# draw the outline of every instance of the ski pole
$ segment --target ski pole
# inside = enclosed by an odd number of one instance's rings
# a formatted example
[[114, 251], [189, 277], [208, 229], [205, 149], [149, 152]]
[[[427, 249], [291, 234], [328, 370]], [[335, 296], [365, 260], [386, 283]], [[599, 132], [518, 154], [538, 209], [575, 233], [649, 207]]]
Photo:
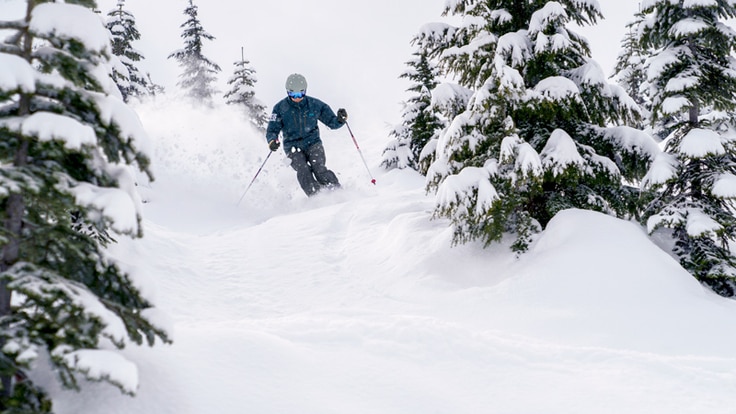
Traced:
[[268, 160], [271, 155], [274, 151], [269, 151], [269, 153], [260, 167], [253, 178], [236, 205], [237, 207], [245, 196], [246, 194], [253, 184]]
[[376, 181], [371, 174], [365, 159], [359, 146], [356, 139], [353, 134], [351, 129], [346, 120], [345, 123], [347, 127], [352, 139], [361, 158], [369, 175], [371, 178], [371, 183], [375, 185], [376, 185]]

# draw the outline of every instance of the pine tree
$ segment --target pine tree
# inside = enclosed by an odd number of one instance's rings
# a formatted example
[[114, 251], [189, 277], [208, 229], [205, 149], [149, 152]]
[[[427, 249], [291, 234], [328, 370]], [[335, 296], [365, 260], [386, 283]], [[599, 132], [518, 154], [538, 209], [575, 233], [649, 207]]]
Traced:
[[212, 99], [218, 92], [215, 85], [217, 79], [216, 75], [221, 71], [220, 67], [203, 55], [203, 40], [215, 40], [214, 36], [205, 31], [198, 18], [198, 7], [193, 4], [193, 0], [189, 0], [189, 5], [183, 13], [189, 17], [180, 27], [184, 29], [181, 36], [184, 40], [185, 47], [170, 54], [167, 58], [174, 58], [183, 70], [177, 85], [185, 91], [186, 95], [198, 102], [212, 103]]
[[250, 66], [250, 62], [244, 59], [244, 50], [241, 47], [241, 60], [234, 62], [235, 69], [233, 75], [228, 82], [231, 87], [230, 91], [224, 95], [227, 104], [234, 105], [241, 105], [246, 108], [250, 121], [258, 130], [265, 131], [267, 121], [266, 106], [256, 99], [254, 87], [257, 80], [255, 76], [256, 71]]
[[665, 141], [665, 152], [656, 161], [645, 183], [659, 191], [656, 199], [650, 204], [646, 215], [648, 227], [652, 232], [660, 228], [672, 229], [675, 245], [674, 250], [682, 265], [698, 279], [723, 296], [734, 296], [736, 292], [736, 260], [730, 247], [736, 238], [736, 219], [734, 215], [734, 201], [736, 197], [736, 144], [733, 139], [734, 113], [736, 106], [736, 63], [732, 57], [736, 43], [736, 32], [722, 20], [736, 17], [736, 4], [730, 1], [694, 2], [674, 2], [661, 0], [649, 2], [643, 11], [647, 16], [642, 35], [643, 45], [657, 52], [649, 59], [649, 95], [652, 99], [652, 119], [655, 125], [670, 124], [673, 131]]
[[622, 216], [635, 212], [636, 189], [622, 185], [622, 181], [636, 182], [644, 173], [649, 160], [657, 149], [650, 137], [626, 127], [612, 128], [607, 125], [633, 121], [638, 115], [637, 105], [620, 87], [607, 83], [600, 67], [591, 58], [586, 40], [569, 29], [570, 24], [594, 24], [601, 16], [597, 1], [591, 0], [531, 1], [501, 0], [481, 3], [471, 0], [449, 1], [445, 13], [461, 17], [462, 26], [437, 25], [426, 35], [434, 45], [433, 56], [439, 57], [447, 76], [458, 79], [461, 85], [475, 90], [466, 111], [455, 118], [439, 139], [434, 163], [428, 173], [428, 189], [437, 191], [436, 217], [449, 217], [455, 228], [455, 243], [481, 239], [487, 244], [501, 239], [506, 232], [517, 236], [512, 248], [517, 251], [524, 251], [533, 237], [558, 211], [569, 208], [589, 209]]
[[[148, 175], [149, 160], [137, 147], [145, 135], [136, 116], [118, 97], [116, 85], [108, 75], [111, 55], [108, 32], [94, 13], [78, 4], [28, 2], [25, 19], [0, 22], [0, 28], [13, 33], [0, 44], [0, 69], [3, 73], [0, 94], [0, 250], [0, 410], [4, 413], [51, 413], [51, 401], [27, 375], [40, 355], [48, 355], [50, 365], [64, 386], [77, 388], [81, 378], [111, 382], [128, 394], [135, 391], [115, 368], [95, 363], [121, 357], [114, 349], [133, 343], [168, 341], [167, 333], [147, 319], [152, 304], [144, 298], [127, 273], [106, 253], [105, 244], [96, 236], [110, 234], [134, 237], [142, 236], [130, 166], [135, 166]], [[61, 14], [76, 23], [73, 27], [58, 19]], [[84, 1], [83, 5], [94, 8], [94, 2]]]
[[440, 70], [430, 61], [426, 51], [419, 50], [414, 53], [414, 58], [406, 63], [409, 68], [399, 78], [405, 78], [413, 82], [408, 91], [415, 93], [405, 105], [402, 117], [402, 124], [393, 129], [389, 135], [395, 138], [384, 148], [382, 165], [387, 169], [398, 168], [411, 168], [417, 170], [421, 170], [419, 162], [421, 151], [444, 125], [432, 105], [432, 92], [438, 85], [437, 77]]
[[642, 90], [646, 80], [645, 62], [651, 52], [643, 48], [640, 39], [641, 24], [644, 19], [644, 15], [640, 12], [636, 14], [634, 21], [627, 24], [628, 31], [622, 42], [622, 50], [617, 59], [614, 74], [616, 80], [640, 107], [642, 110], [642, 119], [634, 126], [639, 129], [642, 129], [649, 124], [649, 115], [651, 112], [651, 103], [647, 96]]
[[125, 102], [129, 102], [130, 98], [140, 98], [150, 93], [150, 86], [147, 77], [143, 75], [135, 64], [143, 59], [143, 55], [132, 46], [132, 42], [139, 40], [141, 36], [136, 26], [134, 15], [123, 9], [126, 0], [118, 0], [116, 9], [109, 12], [106, 26], [112, 35], [112, 51], [120, 60], [125, 69], [113, 68], [112, 77], [119, 89]]

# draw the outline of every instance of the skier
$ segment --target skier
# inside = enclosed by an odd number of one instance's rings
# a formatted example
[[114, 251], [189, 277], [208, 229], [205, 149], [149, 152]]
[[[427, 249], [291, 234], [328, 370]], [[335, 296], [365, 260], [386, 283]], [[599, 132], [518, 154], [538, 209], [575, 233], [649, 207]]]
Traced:
[[283, 132], [283, 139], [284, 151], [291, 161], [291, 167], [296, 171], [299, 184], [307, 196], [312, 196], [324, 188], [332, 190], [340, 188], [340, 184], [335, 174], [325, 166], [326, 158], [318, 127], [318, 120], [331, 129], [337, 129], [344, 125], [348, 117], [345, 109], [339, 108], [336, 115], [327, 104], [318, 99], [306, 95], [307, 81], [301, 74], [296, 73], [288, 76], [286, 84], [287, 97], [277, 103], [274, 107], [267, 128], [266, 137], [270, 151], [275, 151], [280, 147], [279, 134]]

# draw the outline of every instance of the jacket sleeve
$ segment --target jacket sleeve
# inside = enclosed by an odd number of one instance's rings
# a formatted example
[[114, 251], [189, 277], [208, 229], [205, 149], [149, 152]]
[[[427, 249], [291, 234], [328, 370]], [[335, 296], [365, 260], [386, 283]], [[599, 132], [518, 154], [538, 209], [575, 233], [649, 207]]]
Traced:
[[274, 107], [267, 126], [266, 135], [266, 139], [269, 143], [274, 140], [278, 139], [280, 133], [283, 127], [283, 120], [279, 110], [279, 106], [277, 103]]
[[320, 101], [321, 107], [319, 114], [319, 120], [331, 129], [337, 129], [343, 126], [345, 123], [340, 122], [335, 113], [330, 107], [330, 106]]

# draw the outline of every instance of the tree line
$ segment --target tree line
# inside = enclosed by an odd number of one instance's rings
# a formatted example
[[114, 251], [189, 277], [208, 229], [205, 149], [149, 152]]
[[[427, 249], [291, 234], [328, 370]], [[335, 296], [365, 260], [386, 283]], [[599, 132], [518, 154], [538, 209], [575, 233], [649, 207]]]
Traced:
[[[198, 7], [192, 0], [184, 10], [186, 20], [181, 24], [183, 47], [171, 53], [167, 58], [176, 60], [182, 70], [177, 85], [192, 102], [212, 106], [214, 97], [219, 93], [216, 86], [217, 76], [222, 70], [220, 66], [208, 58], [203, 51], [205, 41], [211, 41], [216, 38], [202, 27], [198, 14]], [[125, 9], [125, 0], [118, 0], [117, 8], [109, 12], [106, 26], [112, 34], [113, 54], [118, 57], [125, 69], [121, 70], [114, 68], [112, 75], [126, 102], [134, 98], [142, 98], [164, 92], [162, 87], [153, 83], [150, 78], [150, 73], [143, 76], [136, 64], [144, 59], [142, 53], [133, 47], [133, 43], [141, 38], [134, 15]], [[234, 71], [226, 83], [231, 87], [224, 95], [226, 104], [242, 106], [253, 126], [260, 130], [265, 130], [267, 118], [264, 105], [255, 97], [256, 71], [245, 57], [243, 48], [241, 48], [241, 59], [234, 62]]]

